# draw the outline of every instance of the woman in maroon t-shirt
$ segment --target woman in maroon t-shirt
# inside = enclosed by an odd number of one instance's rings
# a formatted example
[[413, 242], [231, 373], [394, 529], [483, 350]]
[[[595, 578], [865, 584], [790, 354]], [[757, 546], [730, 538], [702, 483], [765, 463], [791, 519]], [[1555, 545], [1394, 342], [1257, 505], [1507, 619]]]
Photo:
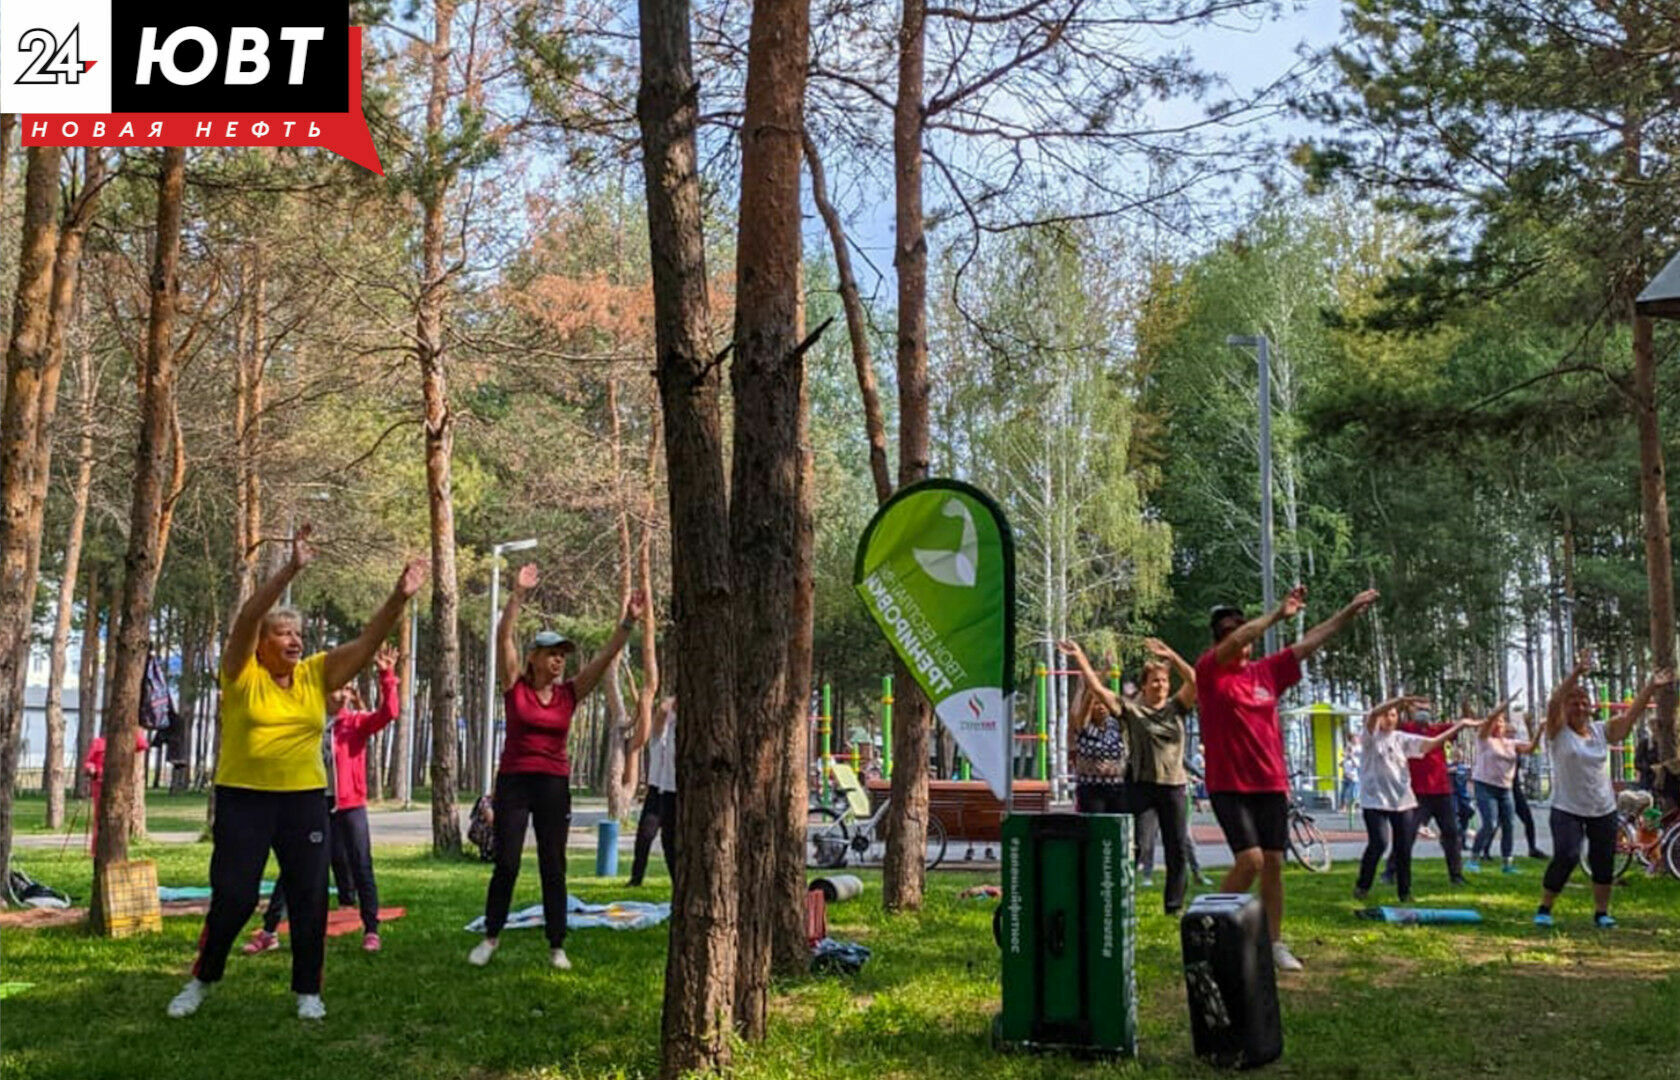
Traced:
[[596, 686], [644, 610], [642, 595], [632, 595], [620, 623], [605, 648], [568, 680], [563, 677], [573, 644], [556, 631], [546, 630], [537, 633], [521, 667], [514, 633], [524, 596], [539, 583], [536, 566], [528, 564], [518, 571], [497, 631], [498, 672], [504, 695], [506, 735], [492, 796], [493, 827], [496, 840], [495, 868], [487, 892], [484, 939], [469, 954], [471, 964], [486, 965], [497, 948], [519, 872], [528, 821], [535, 824], [546, 936], [550, 946], [552, 966], [566, 971], [572, 967], [562, 946], [566, 932], [566, 849], [571, 817], [567, 739], [574, 707]]

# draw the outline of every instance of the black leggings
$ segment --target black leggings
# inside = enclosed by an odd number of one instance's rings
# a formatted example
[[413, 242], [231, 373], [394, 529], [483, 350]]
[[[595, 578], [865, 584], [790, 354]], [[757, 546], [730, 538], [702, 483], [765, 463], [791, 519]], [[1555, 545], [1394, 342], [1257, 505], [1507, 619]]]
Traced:
[[1076, 811], [1080, 813], [1103, 813], [1114, 814], [1128, 812], [1129, 808], [1127, 800], [1125, 787], [1120, 784], [1082, 782], [1077, 784], [1075, 794]]
[[1545, 872], [1543, 883], [1545, 890], [1554, 894], [1562, 891], [1580, 859], [1583, 839], [1586, 843], [1589, 868], [1593, 884], [1610, 885], [1613, 879], [1617, 816], [1614, 812], [1598, 817], [1584, 817], [1553, 807], [1550, 812], [1550, 824], [1553, 841], [1553, 854]]
[[[1435, 794], [1431, 795], [1417, 795], [1418, 807], [1411, 812], [1413, 819], [1410, 828], [1414, 838], [1419, 828], [1433, 818], [1439, 833], [1439, 840], [1445, 854], [1450, 880], [1457, 881], [1462, 875], [1462, 854], [1459, 825], [1456, 813], [1454, 796], [1450, 794]], [[1391, 858], [1389, 867], [1394, 870], [1398, 879], [1398, 872]]]
[[1536, 826], [1534, 817], [1525, 794], [1522, 770], [1519, 768], [1512, 786], [1516, 817], [1523, 825], [1529, 852], [1533, 853], [1539, 850], [1536, 841]]
[[486, 899], [486, 937], [496, 938], [507, 921], [514, 887], [518, 877], [528, 824], [534, 824], [547, 941], [552, 948], [562, 948], [567, 928], [566, 851], [571, 815], [569, 777], [543, 773], [497, 773], [493, 802], [496, 860]]
[[[1139, 816], [1138, 837], [1147, 834], [1141, 819], [1148, 814], [1154, 814], [1165, 852], [1166, 878], [1163, 899], [1165, 911], [1170, 914], [1182, 908], [1186, 889], [1186, 807], [1184, 786], [1141, 782], [1133, 782], [1126, 787], [1131, 812]], [[1140, 838], [1140, 850], [1148, 852], [1147, 859], [1152, 860], [1154, 837], [1149, 835], [1147, 841], [1148, 847], [1144, 849]]]
[[[365, 806], [345, 811], [332, 811], [329, 816], [332, 854], [331, 867], [340, 907], [359, 905], [365, 933], [377, 933], [379, 926], [377, 885], [372, 866], [369, 826]], [[282, 877], [275, 885], [264, 913], [263, 929], [274, 934], [287, 912], [285, 881]]]
[[292, 892], [292, 990], [300, 994], [320, 993], [326, 929], [329, 829], [327, 805], [323, 790], [272, 792], [218, 785], [215, 790], [216, 812], [210, 868], [211, 903], [201, 934], [193, 975], [210, 984], [222, 979], [228, 954], [257, 904], [261, 880], [271, 847], [279, 862], [281, 878]]
[[635, 838], [632, 868], [628, 885], [639, 886], [643, 883], [654, 837], [657, 833], [668, 872], [672, 868], [676, 849], [675, 827], [676, 807], [676, 792], [663, 790], [649, 785], [641, 811]]
[[1411, 897], [1411, 875], [1412, 851], [1419, 819], [1413, 811], [1389, 811], [1364, 807], [1362, 811], [1368, 837], [1368, 842], [1361, 859], [1357, 888], [1362, 891], [1369, 890], [1374, 880], [1378, 865], [1388, 845], [1389, 835], [1393, 836], [1394, 853], [1391, 863], [1399, 896], [1404, 900]]

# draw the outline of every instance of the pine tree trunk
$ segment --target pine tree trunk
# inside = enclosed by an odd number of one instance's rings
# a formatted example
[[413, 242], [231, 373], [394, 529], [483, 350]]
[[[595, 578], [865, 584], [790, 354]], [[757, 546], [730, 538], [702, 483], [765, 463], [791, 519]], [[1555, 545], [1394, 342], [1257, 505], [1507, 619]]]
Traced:
[[[54, 423], [67, 333], [81, 306], [80, 269], [83, 246], [103, 182], [103, 164], [98, 150], [85, 149], [81, 191], [71, 206], [59, 235], [54, 265], [49, 328], [49, 357], [41, 385], [31, 515], [38, 523], [44, 520], [54, 438]], [[76, 489], [61, 578], [49, 666], [43, 782], [48, 828], [61, 826], [64, 810], [64, 755], [65, 725], [62, 702], [65, 661], [91, 476], [91, 360], [85, 347], [79, 350], [78, 369], [81, 379], [81, 436]], [[29, 577], [33, 580], [38, 574], [42, 529], [38, 525], [31, 538]]]
[[[926, 0], [904, 0], [901, 17], [899, 75], [894, 124], [896, 231], [895, 262], [898, 284], [899, 486], [903, 487], [926, 478], [930, 456], [926, 297], [927, 256], [922, 197], [922, 152]], [[925, 873], [929, 705], [901, 661], [895, 667], [894, 755], [896, 766], [892, 780], [891, 805], [886, 824], [887, 845], [883, 873], [883, 903], [887, 910], [915, 910], [921, 908]]]
[[[772, 911], [772, 964], [775, 974], [791, 978], [808, 972], [810, 959], [804, 931], [804, 899], [806, 891], [806, 832], [809, 778], [808, 711], [814, 654], [814, 463], [806, 423], [799, 435], [799, 444], [804, 447], [799, 511], [796, 516], [795, 583], [791, 604], [791, 626], [787, 662], [791, 680], [782, 727], [781, 769], [784, 793], [776, 842], [776, 862], [773, 895], [777, 898]], [[808, 406], [802, 409], [802, 421], [808, 421]]]
[[[431, 793], [433, 848], [437, 853], [456, 854], [461, 850], [461, 832], [454, 804], [458, 779], [457, 726], [460, 668], [455, 529], [452, 487], [453, 416], [448, 401], [444, 339], [446, 190], [442, 171], [437, 171], [422, 187], [422, 279], [417, 311], [417, 345], [423, 381], [426, 469], [432, 548], [432, 666], [430, 683], [432, 740]], [[451, 28], [455, 12], [454, 0], [435, 0], [430, 82], [426, 118], [427, 144], [441, 148], [448, 91]], [[440, 170], [441, 162], [431, 161], [432, 169]]]
[[106, 721], [106, 781], [102, 784], [90, 923], [96, 928], [103, 926], [104, 904], [99, 885], [102, 868], [127, 858], [130, 831], [136, 811], [135, 776], [143, 762], [135, 756], [135, 742], [154, 593], [163, 555], [161, 532], [165, 513], [166, 456], [174, 451], [171, 445], [176, 369], [172, 335], [184, 185], [184, 147], [165, 148], [159, 182], [158, 216], [146, 352], [141, 373], [141, 430], [137, 448], [124, 583], [118, 615], [120, 622], [114, 658], [116, 691]]
[[102, 605], [100, 568], [97, 563], [89, 567], [84, 613], [84, 623], [80, 641], [81, 655], [79, 679], [77, 736], [74, 773], [76, 798], [87, 799], [91, 792], [91, 780], [82, 770], [82, 764], [87, 759], [95, 732], [99, 725], [100, 671], [100, 634]]
[[734, 411], [730, 504], [736, 656], [753, 658], [737, 667], [735, 693], [740, 752], [738, 831], [740, 922], [733, 1021], [744, 1038], [760, 1041], [765, 1035], [777, 905], [791, 900], [777, 891], [777, 841], [784, 831], [788, 785], [783, 762], [790, 719], [802, 710], [806, 674], [790, 667], [794, 609], [801, 589], [799, 546], [810, 512], [803, 498], [804, 362], [800, 339], [801, 171], [804, 93], [809, 31], [809, 0], [757, 0], [752, 9], [743, 118], [732, 383]]
[[398, 646], [401, 668], [399, 676], [403, 706], [393, 726], [397, 743], [397, 762], [394, 787], [390, 794], [406, 811], [411, 805], [414, 752], [415, 722], [418, 716], [414, 695], [416, 690], [409, 660], [415, 647], [413, 614], [406, 611], [398, 626]]
[[50, 356], [49, 338], [52, 277], [58, 238], [59, 172], [62, 153], [58, 148], [41, 147], [28, 150], [23, 230], [17, 287], [14, 297], [11, 337], [7, 348], [4, 404], [0, 411], [0, 897], [10, 896], [8, 881], [18, 746], [22, 728], [21, 682], [26, 663], [35, 587], [30, 570], [31, 537], [40, 530], [40, 521], [31, 517], [42, 386]]
[[680, 789], [672, 913], [662, 1011], [661, 1076], [670, 1080], [691, 1072], [720, 1071], [729, 1065], [737, 926], [736, 835], [738, 748], [734, 708], [735, 653], [732, 625], [729, 535], [720, 380], [710, 350], [709, 309], [696, 143], [699, 87], [694, 77], [688, 0], [639, 0], [640, 78], [638, 114], [643, 154], [654, 297], [657, 369], [664, 419], [671, 530], [673, 653], [682, 658], [676, 683], [681, 709], [699, 722], [678, 724], [676, 749]]

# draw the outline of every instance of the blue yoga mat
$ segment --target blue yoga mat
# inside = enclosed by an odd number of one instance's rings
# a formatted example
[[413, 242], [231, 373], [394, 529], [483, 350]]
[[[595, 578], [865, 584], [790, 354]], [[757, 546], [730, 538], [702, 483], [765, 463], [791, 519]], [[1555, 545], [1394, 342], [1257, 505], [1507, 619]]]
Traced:
[[[211, 888], [207, 886], [159, 886], [159, 902], [170, 902], [203, 900], [211, 898]], [[262, 881], [260, 888], [260, 895], [267, 896], [272, 892], [274, 885], [273, 881]]]
[[1442, 909], [1382, 906], [1363, 909], [1356, 914], [1362, 918], [1394, 924], [1407, 925], [1463, 924], [1478, 924], [1482, 922], [1481, 913], [1472, 909]]

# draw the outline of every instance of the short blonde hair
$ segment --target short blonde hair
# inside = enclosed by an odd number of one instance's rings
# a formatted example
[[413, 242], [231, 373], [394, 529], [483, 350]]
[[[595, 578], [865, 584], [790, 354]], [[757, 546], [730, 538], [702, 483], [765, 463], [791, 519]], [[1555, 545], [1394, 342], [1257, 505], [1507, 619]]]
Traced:
[[264, 614], [259, 627], [259, 634], [266, 634], [273, 625], [284, 622], [290, 622], [302, 630], [303, 620], [301, 613], [294, 608], [288, 607], [276, 607]]

